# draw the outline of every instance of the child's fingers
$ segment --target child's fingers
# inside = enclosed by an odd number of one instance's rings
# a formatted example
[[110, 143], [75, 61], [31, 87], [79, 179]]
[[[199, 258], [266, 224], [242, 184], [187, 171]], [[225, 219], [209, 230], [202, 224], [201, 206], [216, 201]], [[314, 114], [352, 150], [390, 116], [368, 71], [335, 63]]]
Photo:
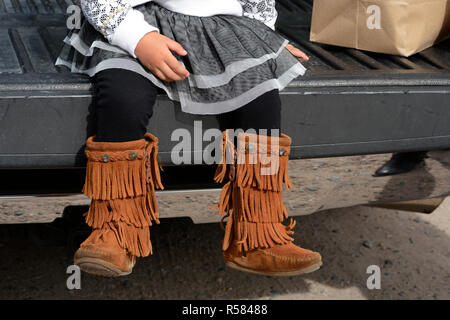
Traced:
[[300, 50], [295, 48], [295, 49], [298, 53], [298, 55], [297, 56], [305, 60], [309, 60], [309, 58], [305, 53]]
[[181, 77], [184, 78], [188, 77], [189, 75], [189, 73], [187, 69], [183, 67], [177, 59], [169, 52], [165, 60], [166, 64], [177, 74]]
[[187, 51], [177, 42], [170, 39], [168, 39], [167, 44], [168, 48], [173, 51], [182, 56], [183, 56], [187, 55]]
[[297, 48], [296, 48], [290, 44], [289, 43], [286, 47], [293, 55], [299, 58], [301, 58], [305, 60], [309, 60], [309, 57], [302, 51]]
[[163, 63], [163, 64], [159, 66], [159, 70], [163, 73], [168, 80], [165, 81], [179, 81], [184, 79], [185, 78], [181, 76], [176, 73], [165, 63]]
[[152, 70], [155, 75], [161, 80], [166, 81], [168, 80], [162, 71], [157, 68], [153, 69], [155, 70]]
[[306, 59], [308, 58], [305, 53], [304, 53], [300, 50], [294, 47], [293, 48], [292, 46], [291, 53], [297, 57], [301, 58]]

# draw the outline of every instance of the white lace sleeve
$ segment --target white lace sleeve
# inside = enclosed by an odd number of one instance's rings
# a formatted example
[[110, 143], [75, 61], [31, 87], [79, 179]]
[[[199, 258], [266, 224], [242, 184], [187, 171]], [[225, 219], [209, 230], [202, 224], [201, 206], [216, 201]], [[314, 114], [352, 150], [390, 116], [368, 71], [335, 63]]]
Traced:
[[101, 33], [111, 42], [114, 31], [124, 19], [127, 13], [132, 7], [127, 1], [123, 0], [80, 0], [81, 8], [83, 13], [86, 18], [95, 29]]
[[127, 0], [79, 0], [83, 14], [89, 23], [107, 39], [109, 43], [119, 46], [136, 58], [134, 51], [139, 40], [148, 32], [155, 31], [159, 32], [159, 29], [149, 24], [145, 21], [144, 16], [140, 11], [134, 9]]
[[275, 24], [278, 14], [275, 7], [275, 0], [238, 0], [242, 6], [244, 15], [251, 18], [256, 19], [264, 23], [273, 29], [274, 29]]

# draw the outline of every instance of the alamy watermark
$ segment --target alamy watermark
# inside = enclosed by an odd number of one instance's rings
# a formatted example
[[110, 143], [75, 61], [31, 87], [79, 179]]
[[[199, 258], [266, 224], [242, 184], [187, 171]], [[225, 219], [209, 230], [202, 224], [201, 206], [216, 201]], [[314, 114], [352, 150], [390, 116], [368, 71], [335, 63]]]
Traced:
[[370, 15], [369, 16], [366, 21], [366, 25], [369, 30], [380, 29], [382, 29], [381, 24], [381, 8], [377, 5], [369, 5], [366, 10], [366, 13]]
[[77, 289], [77, 290], [81, 289], [81, 271], [79, 267], [75, 265], [71, 265], [67, 267], [66, 272], [69, 275], [66, 281], [66, 285], [67, 289], [72, 290]]
[[377, 265], [371, 265], [367, 267], [366, 273], [371, 275], [367, 278], [366, 285], [369, 290], [377, 289], [381, 289], [381, 270], [379, 266]]
[[67, 8], [66, 12], [68, 16], [66, 20], [66, 26], [69, 30], [76, 29], [80, 29], [81, 25], [81, 20], [82, 12], [81, 8], [77, 5], [69, 5]]

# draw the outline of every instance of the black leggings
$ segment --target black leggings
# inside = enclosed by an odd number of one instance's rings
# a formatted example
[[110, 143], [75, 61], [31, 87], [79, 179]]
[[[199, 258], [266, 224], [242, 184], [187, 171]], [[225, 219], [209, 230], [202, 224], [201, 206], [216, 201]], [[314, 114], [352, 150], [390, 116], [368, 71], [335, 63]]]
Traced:
[[[140, 74], [124, 69], [115, 68], [103, 70], [95, 74], [92, 79], [95, 91], [95, 104], [96, 134], [95, 141], [104, 142], [121, 142], [142, 139], [147, 130], [147, 125], [153, 113], [153, 109], [157, 95], [157, 87], [149, 80]], [[244, 130], [253, 129], [257, 130], [266, 129], [270, 136], [270, 129], [281, 129], [281, 106], [279, 91], [275, 89], [266, 93], [249, 103], [233, 111], [217, 115], [220, 130], [240, 128]]]

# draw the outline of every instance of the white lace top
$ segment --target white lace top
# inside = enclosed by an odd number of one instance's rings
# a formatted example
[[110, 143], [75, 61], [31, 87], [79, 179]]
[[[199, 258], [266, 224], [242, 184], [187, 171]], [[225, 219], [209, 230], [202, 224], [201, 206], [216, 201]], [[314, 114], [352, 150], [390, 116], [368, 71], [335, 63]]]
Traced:
[[275, 8], [275, 0], [237, 0], [241, 5], [243, 9], [243, 15], [259, 20], [263, 22], [273, 29], [274, 27], [277, 16], [277, 12]]
[[275, 7], [275, 0], [79, 0], [83, 14], [96, 30], [102, 33], [109, 42], [122, 48], [131, 54], [135, 58], [134, 50], [138, 42], [147, 32], [160, 30], [154, 26], [152, 26], [145, 21], [143, 14], [139, 11], [132, 8], [136, 6], [151, 1], [153, 1], [166, 8], [172, 11], [195, 16], [209, 16], [221, 14], [229, 14], [239, 16], [244, 15], [261, 21], [273, 29], [277, 17], [277, 13]]

